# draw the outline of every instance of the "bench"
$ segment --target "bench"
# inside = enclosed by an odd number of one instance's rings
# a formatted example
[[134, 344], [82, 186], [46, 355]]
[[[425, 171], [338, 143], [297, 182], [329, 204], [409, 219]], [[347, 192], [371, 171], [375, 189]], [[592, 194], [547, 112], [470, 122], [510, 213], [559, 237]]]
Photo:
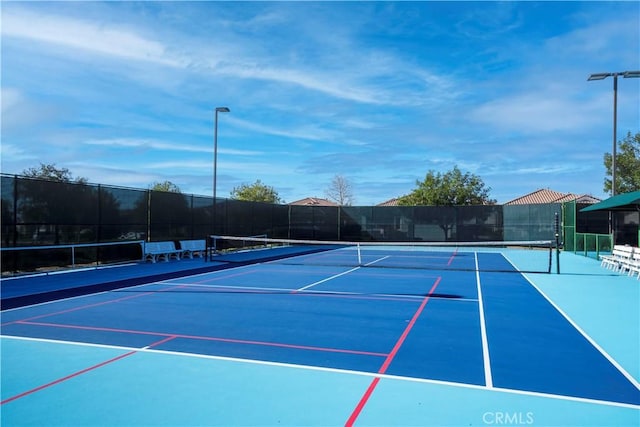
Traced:
[[206, 250], [206, 240], [183, 240], [179, 242], [184, 258], [185, 257], [192, 259], [195, 257], [204, 257]]
[[621, 261], [621, 268], [620, 268], [622, 272], [628, 270], [628, 275], [632, 277], [637, 273], [637, 279], [640, 280], [640, 248], [634, 248], [634, 252], [632, 258], [628, 260]]
[[629, 260], [633, 258], [634, 249], [632, 246], [622, 245], [615, 245], [611, 255], [601, 255], [601, 266], [611, 270], [617, 271]]
[[150, 260], [153, 264], [159, 260], [169, 261], [171, 258], [180, 259], [183, 252], [181, 249], [176, 249], [175, 245], [173, 241], [166, 241], [164, 242], [149, 242], [145, 243], [144, 248], [144, 257], [145, 261]]

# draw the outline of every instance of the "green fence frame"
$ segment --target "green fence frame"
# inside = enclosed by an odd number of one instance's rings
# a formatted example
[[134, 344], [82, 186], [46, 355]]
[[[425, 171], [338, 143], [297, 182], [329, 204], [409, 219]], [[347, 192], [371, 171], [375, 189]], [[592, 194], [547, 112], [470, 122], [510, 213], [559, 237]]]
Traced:
[[577, 231], [577, 225], [578, 207], [575, 201], [563, 203], [562, 207], [563, 217], [563, 247], [565, 251], [570, 252], [592, 258], [599, 259], [600, 254], [608, 254], [612, 252], [613, 244], [613, 234], [593, 233], [582, 233]]
[[587, 257], [599, 259], [601, 253], [609, 254], [612, 252], [613, 240], [613, 236], [609, 234], [583, 233], [575, 233], [575, 246], [574, 253], [583, 255]]

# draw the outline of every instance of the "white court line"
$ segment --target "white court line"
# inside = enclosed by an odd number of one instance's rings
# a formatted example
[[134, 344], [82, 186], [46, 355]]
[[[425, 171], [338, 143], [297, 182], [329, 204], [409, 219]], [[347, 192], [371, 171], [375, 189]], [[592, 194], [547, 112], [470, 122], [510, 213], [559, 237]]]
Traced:
[[369, 266], [376, 263], [391, 257], [391, 255], [387, 255], [375, 260], [368, 263], [364, 264], [364, 266]]
[[174, 356], [195, 358], [270, 366], [304, 370], [336, 373], [340, 374], [364, 376], [373, 378], [378, 377], [384, 379], [447, 386], [459, 388], [481, 390], [493, 392], [499, 392], [534, 397], [539, 397], [576, 402], [588, 403], [600, 405], [634, 409], [640, 410], [640, 405], [560, 395], [497, 387], [489, 388], [485, 386], [470, 384], [429, 379], [399, 376], [352, 370], [286, 363], [210, 355], [143, 348], [77, 342], [35, 338], [4, 335], [0, 335], [0, 338], [79, 346], [112, 349], [142, 353], [160, 354]]
[[[421, 301], [425, 295], [398, 294], [380, 293], [354, 292], [326, 290], [314, 290], [312, 289], [305, 292], [307, 294], [317, 294], [322, 295], [324, 294], [346, 296], [354, 296], [377, 297], [414, 300]], [[229, 290], [232, 292], [235, 290], [241, 291], [245, 290], [250, 291], [263, 292], [267, 293], [271, 291], [275, 292], [296, 293], [303, 293], [297, 289], [287, 288], [261, 287], [247, 286], [223, 285], [214, 285], [195, 283], [181, 283], [180, 286], [191, 287], [208, 288]], [[452, 298], [435, 295], [430, 298], [449, 300], [457, 302], [470, 302], [477, 303], [479, 300], [472, 298]], [[173, 283], [167, 282], [160, 282], [157, 284], [168, 285], [174, 285]]]
[[[563, 317], [595, 348], [626, 378], [640, 391], [640, 382], [635, 378], [610, 355], [592, 338], [567, 314], [530, 279], [527, 274], [521, 273], [522, 276], [529, 282], [531, 286], [539, 292]], [[512, 266], [517, 269], [517, 268], [506, 255], [503, 255]]]
[[485, 378], [485, 383], [488, 388], [493, 388], [493, 384], [489, 351], [486, 327], [482, 294], [478, 259], [477, 252], [474, 252], [476, 271], [476, 278], [479, 310], [482, 347], [483, 359]]
[[[182, 284], [179, 282], [174, 282], [167, 280], [161, 280], [147, 283], [104, 291], [94, 293], [79, 295], [71, 297], [42, 302], [10, 309], [2, 310], [3, 313], [25, 309], [38, 306], [57, 303], [82, 298], [88, 298], [99, 295], [111, 293], [116, 293], [124, 289], [132, 289], [161, 284], [174, 286]], [[217, 273], [221, 273], [227, 271], [254, 267], [254, 265], [246, 265], [244, 266], [234, 267], [230, 269], [224, 269], [190, 275], [183, 276], [179, 278], [171, 279], [169, 280], [178, 280], [185, 277], [195, 277]]]
[[[361, 266], [358, 266], [346, 271], [329, 277], [297, 289], [296, 292], [307, 290], [307, 289], [334, 279], [341, 276], [348, 274], [361, 268]], [[385, 256], [363, 265], [368, 266], [380, 261], [384, 260], [390, 256]]]
[[300, 288], [299, 288], [294, 291], [299, 292], [304, 291], [312, 287], [326, 282], [341, 276], [348, 274], [361, 268], [360, 266], [359, 266], [343, 272], [315, 282]]

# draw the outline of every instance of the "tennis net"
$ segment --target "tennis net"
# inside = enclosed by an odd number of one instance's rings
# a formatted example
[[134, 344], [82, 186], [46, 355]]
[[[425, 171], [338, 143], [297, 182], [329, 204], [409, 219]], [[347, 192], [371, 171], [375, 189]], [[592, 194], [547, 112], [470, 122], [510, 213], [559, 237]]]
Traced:
[[528, 272], [551, 273], [554, 243], [550, 241], [456, 242], [360, 242], [281, 239], [262, 237], [214, 236], [209, 237], [209, 252], [214, 260], [232, 263], [247, 264], [268, 262], [303, 265], [386, 268], [510, 272]]

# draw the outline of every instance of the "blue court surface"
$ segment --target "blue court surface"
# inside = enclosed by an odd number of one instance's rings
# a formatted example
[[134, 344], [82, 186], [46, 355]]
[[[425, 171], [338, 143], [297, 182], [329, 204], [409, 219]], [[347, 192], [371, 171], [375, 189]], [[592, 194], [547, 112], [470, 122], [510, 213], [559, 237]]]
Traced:
[[[531, 273], [531, 251], [428, 253], [428, 268], [403, 268], [402, 263], [385, 265], [389, 260], [414, 257], [413, 253], [396, 253], [387, 249], [367, 255], [361, 266], [325, 265], [326, 256], [348, 256], [342, 248], [288, 259], [226, 265], [222, 258], [216, 265], [224, 268], [153, 277], [151, 282], [2, 311], [2, 364], [0, 420], [3, 426], [341, 426], [451, 426], [524, 425], [547, 426], [639, 426], [640, 418], [640, 281], [601, 268], [598, 261], [562, 253], [562, 274]], [[27, 286], [36, 278], [2, 281], [3, 289]], [[105, 271], [93, 272], [93, 277], [116, 273]], [[37, 287], [48, 279], [37, 278]]]

